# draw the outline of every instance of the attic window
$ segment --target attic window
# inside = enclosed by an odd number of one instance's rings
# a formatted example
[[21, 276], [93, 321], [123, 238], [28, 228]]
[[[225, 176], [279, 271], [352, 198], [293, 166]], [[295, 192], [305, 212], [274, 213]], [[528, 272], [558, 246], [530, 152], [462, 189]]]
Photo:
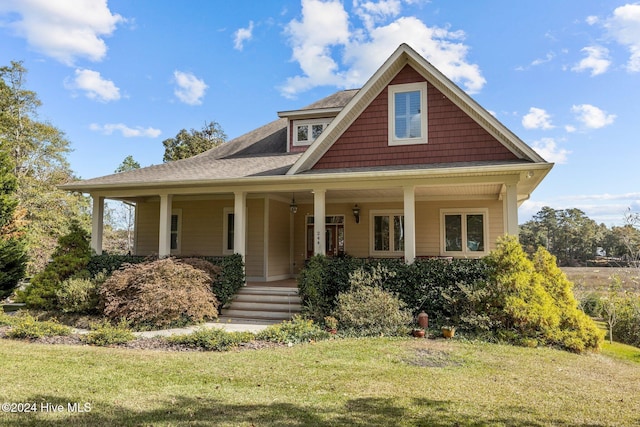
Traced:
[[309, 145], [319, 137], [320, 135], [329, 124], [331, 120], [329, 119], [310, 119], [306, 120], [297, 120], [293, 122], [293, 146], [304, 146]]
[[388, 86], [389, 108], [389, 145], [402, 145], [427, 143], [427, 107], [426, 102], [427, 84], [424, 82]]

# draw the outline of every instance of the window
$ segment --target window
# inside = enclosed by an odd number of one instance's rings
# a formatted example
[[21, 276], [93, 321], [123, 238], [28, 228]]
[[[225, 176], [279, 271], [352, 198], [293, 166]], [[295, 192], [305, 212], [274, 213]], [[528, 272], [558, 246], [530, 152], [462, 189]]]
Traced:
[[371, 249], [372, 255], [385, 256], [400, 256], [404, 251], [404, 214], [397, 212], [372, 212]]
[[475, 210], [454, 211], [446, 210], [442, 211], [442, 224], [443, 230], [442, 253], [449, 255], [483, 255], [486, 251], [487, 210], [485, 209], [479, 211]]
[[170, 249], [172, 254], [180, 254], [181, 218], [181, 209], [173, 209], [171, 217], [170, 240]]
[[427, 124], [426, 103], [427, 83], [413, 83], [389, 86], [388, 92], [389, 102], [389, 145], [399, 145], [425, 143], [427, 142]]
[[234, 254], [234, 243], [235, 221], [234, 211], [233, 208], [224, 208], [223, 213], [224, 216], [223, 221], [223, 254]]
[[330, 121], [329, 119], [315, 119], [311, 120], [300, 120], [294, 121], [294, 139], [293, 146], [309, 145], [319, 137], [324, 130], [329, 125]]

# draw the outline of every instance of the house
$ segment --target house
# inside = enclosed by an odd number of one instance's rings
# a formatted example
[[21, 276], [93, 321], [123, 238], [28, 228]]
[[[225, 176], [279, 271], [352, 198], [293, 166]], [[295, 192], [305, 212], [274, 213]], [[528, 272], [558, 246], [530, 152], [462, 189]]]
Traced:
[[296, 276], [312, 254], [338, 255], [345, 253], [358, 257], [403, 257], [409, 264], [418, 257], [478, 257], [488, 254], [501, 234], [518, 234], [518, 209], [553, 167], [409, 46], [402, 44], [360, 90], [341, 91], [299, 110], [279, 112], [277, 120], [192, 158], [68, 184], [62, 188], [91, 194], [93, 201], [92, 249], [101, 254], [104, 199], [124, 200], [136, 205], [135, 253], [141, 255], [221, 255], [239, 253], [244, 257], [247, 281], [272, 281]]

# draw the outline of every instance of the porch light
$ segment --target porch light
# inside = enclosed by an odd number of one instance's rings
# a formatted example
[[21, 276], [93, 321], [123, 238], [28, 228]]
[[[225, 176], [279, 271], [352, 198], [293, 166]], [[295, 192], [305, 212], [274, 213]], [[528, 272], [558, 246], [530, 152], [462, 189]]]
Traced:
[[352, 211], [355, 218], [355, 222], [358, 223], [359, 223], [360, 219], [360, 209], [357, 204], [353, 207]]
[[292, 197], [292, 200], [290, 206], [290, 210], [292, 214], [296, 214], [298, 209], [296, 202], [294, 197]]

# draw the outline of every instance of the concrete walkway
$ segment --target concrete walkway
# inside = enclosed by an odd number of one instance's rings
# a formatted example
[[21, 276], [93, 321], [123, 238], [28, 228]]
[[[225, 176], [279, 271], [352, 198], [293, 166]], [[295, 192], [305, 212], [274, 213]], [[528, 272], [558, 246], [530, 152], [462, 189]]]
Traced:
[[258, 332], [266, 328], [270, 325], [279, 322], [253, 320], [249, 319], [231, 318], [223, 316], [220, 316], [217, 321], [181, 328], [151, 331], [138, 332], [134, 332], [135, 336], [143, 338], [150, 338], [160, 336], [166, 337], [167, 336], [189, 334], [199, 329], [208, 328], [216, 328], [225, 330], [231, 332], [238, 332], [243, 331], [254, 332]]

